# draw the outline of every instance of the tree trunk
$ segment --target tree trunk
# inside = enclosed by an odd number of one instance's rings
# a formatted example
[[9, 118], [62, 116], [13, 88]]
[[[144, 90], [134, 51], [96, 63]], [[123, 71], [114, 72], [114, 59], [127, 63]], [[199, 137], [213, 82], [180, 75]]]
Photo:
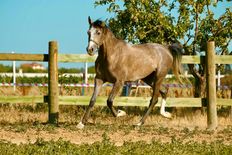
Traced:
[[[199, 98], [205, 98], [206, 96], [206, 84], [205, 71], [205, 67], [201, 65], [197, 66], [200, 68], [197, 70], [196, 70], [194, 65], [192, 64], [188, 64], [189, 69], [191, 74], [194, 76], [195, 80], [194, 86], [195, 90], [194, 93], [194, 97]], [[199, 109], [201, 109], [201, 114], [203, 114], [204, 116], [206, 108], [203, 106]]]
[[206, 96], [205, 91], [206, 85], [206, 81], [204, 76], [200, 77], [199, 79], [199, 77], [195, 77], [195, 81], [194, 86], [195, 86], [194, 97], [197, 97], [195, 98], [199, 97], [204, 98]]

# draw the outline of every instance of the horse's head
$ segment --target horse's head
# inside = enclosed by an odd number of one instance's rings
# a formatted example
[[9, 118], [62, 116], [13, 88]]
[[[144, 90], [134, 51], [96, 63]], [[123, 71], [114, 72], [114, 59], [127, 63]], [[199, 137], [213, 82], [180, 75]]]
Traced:
[[88, 21], [90, 26], [89, 25], [89, 29], [87, 33], [88, 33], [88, 40], [87, 53], [92, 56], [98, 49], [103, 43], [104, 37], [104, 29], [106, 28], [105, 23], [99, 20], [97, 20], [94, 22], [93, 23], [90, 17], [88, 17]]

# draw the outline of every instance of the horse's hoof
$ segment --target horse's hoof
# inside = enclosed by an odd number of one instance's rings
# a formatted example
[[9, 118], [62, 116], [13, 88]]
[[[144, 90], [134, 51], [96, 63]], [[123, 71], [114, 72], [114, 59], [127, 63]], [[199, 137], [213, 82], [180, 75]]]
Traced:
[[79, 129], [83, 129], [85, 125], [81, 122], [77, 125], [78, 130]]
[[142, 126], [143, 123], [141, 122], [138, 123], [134, 126], [138, 127]]
[[121, 110], [118, 110], [117, 118], [118, 117], [126, 116], [126, 112]]
[[167, 118], [171, 118], [172, 117], [171, 113], [167, 112], [161, 112], [161, 115]]

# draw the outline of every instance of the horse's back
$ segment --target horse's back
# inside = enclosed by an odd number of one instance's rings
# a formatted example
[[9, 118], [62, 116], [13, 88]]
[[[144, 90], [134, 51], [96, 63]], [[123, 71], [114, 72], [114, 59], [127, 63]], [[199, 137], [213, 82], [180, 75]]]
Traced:
[[167, 61], [171, 61], [172, 63], [172, 55], [167, 46], [161, 44], [155, 43], [147, 43], [145, 44], [137, 44], [130, 46], [133, 48], [134, 54], [139, 55], [144, 55], [141, 57], [151, 58], [155, 64], [157, 61], [157, 64], [160, 60]]
[[128, 76], [128, 80], [132, 79], [132, 81], [135, 80], [143, 78], [155, 71], [158, 71], [163, 68], [166, 68], [166, 70], [170, 69], [172, 65], [172, 56], [168, 48], [167, 47], [160, 44], [154, 43], [146, 43], [148, 44], [143, 44], [127, 45], [124, 49], [120, 55], [117, 63], [119, 67], [117, 69], [121, 71], [121, 73], [120, 74]]

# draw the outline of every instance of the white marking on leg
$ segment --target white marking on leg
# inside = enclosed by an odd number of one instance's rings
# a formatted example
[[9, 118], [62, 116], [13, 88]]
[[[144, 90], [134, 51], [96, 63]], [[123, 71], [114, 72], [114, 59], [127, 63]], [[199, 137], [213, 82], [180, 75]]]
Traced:
[[122, 110], [118, 110], [117, 118], [118, 117], [125, 116], [126, 114], [126, 112]]
[[135, 125], [137, 126], [141, 126], [142, 124], [142, 122], [140, 122]]
[[77, 125], [78, 130], [79, 129], [83, 129], [85, 125], [81, 122]]
[[166, 100], [164, 99], [162, 99], [160, 110], [160, 114], [163, 116], [167, 118], [171, 118], [171, 114], [170, 113], [165, 111]]

